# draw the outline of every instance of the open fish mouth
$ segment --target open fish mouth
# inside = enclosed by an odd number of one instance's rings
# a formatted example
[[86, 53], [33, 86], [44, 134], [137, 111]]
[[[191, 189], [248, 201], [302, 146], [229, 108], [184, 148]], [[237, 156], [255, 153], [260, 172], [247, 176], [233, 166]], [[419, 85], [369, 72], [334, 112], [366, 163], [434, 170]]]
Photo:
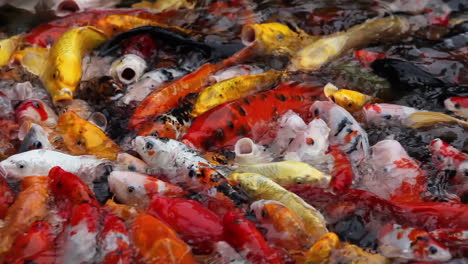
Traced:
[[64, 15], [70, 13], [72, 13], [80, 11], [80, 7], [79, 6], [75, 1], [71, 0], [67, 0], [60, 3], [57, 7], [57, 12]]

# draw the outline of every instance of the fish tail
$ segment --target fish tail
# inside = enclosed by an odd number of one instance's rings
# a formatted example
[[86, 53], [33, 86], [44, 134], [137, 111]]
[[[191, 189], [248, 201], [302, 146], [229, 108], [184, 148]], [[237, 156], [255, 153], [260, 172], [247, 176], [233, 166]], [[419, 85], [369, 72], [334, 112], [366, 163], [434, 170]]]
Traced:
[[468, 127], [468, 122], [461, 120], [445, 114], [434, 112], [418, 112], [411, 114], [407, 119], [407, 125], [413, 128], [418, 128], [435, 125], [435, 124], [440, 123], [456, 123], [462, 126], [467, 127]]

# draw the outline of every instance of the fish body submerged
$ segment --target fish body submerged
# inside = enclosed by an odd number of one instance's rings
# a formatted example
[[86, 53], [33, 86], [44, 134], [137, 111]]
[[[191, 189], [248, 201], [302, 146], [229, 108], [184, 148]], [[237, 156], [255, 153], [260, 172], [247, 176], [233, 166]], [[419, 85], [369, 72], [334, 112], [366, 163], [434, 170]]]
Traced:
[[105, 42], [107, 38], [100, 30], [94, 27], [89, 26], [74, 28], [64, 33], [51, 48], [47, 63], [45, 70], [41, 75], [41, 79], [45, 87], [51, 96], [54, 103], [63, 100], [72, 100], [76, 89], [81, 79], [82, 73], [82, 60], [86, 53]]
[[379, 239], [379, 251], [386, 256], [389, 257], [422, 261], [448, 261], [453, 257], [445, 246], [431, 237], [429, 233], [423, 230], [394, 224], [389, 224], [382, 229], [380, 238]]
[[302, 219], [307, 231], [313, 239], [317, 239], [321, 236], [328, 232], [325, 221], [321, 213], [313, 207], [308, 204], [298, 196], [293, 193], [288, 191], [273, 181], [259, 174], [253, 173], [234, 173], [229, 176], [230, 181], [240, 184], [252, 200], [258, 200], [262, 199], [267, 200], [274, 200], [282, 203], [294, 212]]
[[284, 114], [289, 110], [302, 114], [306, 113], [309, 107], [322, 92], [321, 88], [313, 87], [306, 85], [300, 85], [296, 83], [284, 83], [271, 90], [259, 93], [219, 105], [193, 120], [192, 124], [183, 138], [193, 144], [197, 149], [210, 150], [214, 150], [226, 147], [233, 147], [238, 140], [243, 137], [249, 137], [256, 142], [259, 142], [262, 138], [269, 143], [275, 138], [275, 122]]
[[383, 198], [395, 201], [412, 202], [422, 202], [422, 196], [426, 189], [426, 180], [423, 170], [419, 167], [419, 163], [410, 157], [398, 141], [392, 140], [384, 140], [379, 142], [372, 147], [372, 153], [369, 162], [373, 168], [373, 173], [366, 173], [362, 180], [362, 184], [372, 192]]
[[235, 172], [240, 173], [258, 173], [270, 179], [283, 186], [297, 184], [318, 186], [319, 187], [327, 187], [330, 181], [330, 176], [305, 163], [297, 161], [281, 161], [283, 162], [260, 163], [238, 167]]
[[90, 156], [74, 156], [51, 150], [39, 149], [28, 151], [11, 156], [7, 159], [0, 162], [0, 171], [4, 177], [21, 178], [29, 176], [39, 176], [48, 175], [50, 169], [60, 164], [63, 169], [82, 176], [87, 180], [91, 180], [94, 179], [97, 166], [105, 162], [104, 160], [97, 159]]
[[238, 192], [229, 184], [222, 174], [215, 170], [209, 162], [198, 154], [198, 152], [175, 140], [166, 138], [146, 137], [138, 136], [134, 142], [134, 148], [139, 154], [152, 168], [152, 174], [162, 174], [169, 178], [170, 182], [174, 184], [180, 184], [191, 190], [200, 191], [205, 191], [209, 189], [214, 188], [228, 197], [236, 204], [241, 204], [246, 202], [246, 198], [244, 194]]

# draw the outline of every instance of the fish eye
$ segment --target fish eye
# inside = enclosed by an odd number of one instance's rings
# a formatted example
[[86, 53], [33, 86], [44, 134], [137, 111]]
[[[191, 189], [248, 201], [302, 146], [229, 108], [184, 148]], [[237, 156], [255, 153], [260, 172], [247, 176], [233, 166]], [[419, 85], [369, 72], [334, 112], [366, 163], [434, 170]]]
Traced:
[[433, 247], [435, 246], [430, 246], [429, 249], [429, 253], [432, 255], [436, 254], [438, 252], [437, 248]]
[[317, 116], [319, 115], [319, 110], [317, 107], [314, 112], [314, 115]]
[[346, 106], [351, 107], [354, 105], [352, 103], [347, 103], [349, 104]]
[[39, 141], [35, 141], [32, 145], [34, 149], [38, 149], [42, 147], [42, 143]]
[[455, 105], [454, 103], [454, 107], [457, 109], [460, 109], [461, 107], [461, 105], [457, 103]]
[[130, 164], [129, 166], [128, 164], [128, 169], [131, 171], [136, 171], [136, 166], [134, 164]]
[[153, 147], [154, 146], [152, 142], [146, 142], [145, 147], [146, 149], [151, 150]]
[[135, 190], [135, 187], [133, 186], [128, 186], [127, 190], [130, 194], [131, 193]]
[[32, 104], [34, 108], [38, 109], [42, 107], [40, 105], [39, 102], [35, 101], [34, 101]]
[[16, 164], [17, 167], [21, 169], [25, 168], [26, 166], [26, 162], [21, 160], [22, 161], [18, 161]]
[[53, 73], [52, 78], [57, 79], [58, 78], [60, 73], [59, 74], [59, 70], [57, 70]]

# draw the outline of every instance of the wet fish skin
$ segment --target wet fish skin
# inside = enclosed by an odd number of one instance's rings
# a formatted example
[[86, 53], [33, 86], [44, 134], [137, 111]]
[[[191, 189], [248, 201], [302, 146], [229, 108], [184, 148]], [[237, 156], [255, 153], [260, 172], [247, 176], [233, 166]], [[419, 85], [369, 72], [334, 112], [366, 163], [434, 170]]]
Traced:
[[124, 264], [128, 264], [132, 263], [132, 251], [130, 245], [129, 233], [125, 224], [122, 220], [115, 215], [111, 213], [107, 213], [103, 218], [102, 229], [99, 234], [97, 240], [99, 259], [101, 259], [100, 263], [107, 264], [117, 263]]

